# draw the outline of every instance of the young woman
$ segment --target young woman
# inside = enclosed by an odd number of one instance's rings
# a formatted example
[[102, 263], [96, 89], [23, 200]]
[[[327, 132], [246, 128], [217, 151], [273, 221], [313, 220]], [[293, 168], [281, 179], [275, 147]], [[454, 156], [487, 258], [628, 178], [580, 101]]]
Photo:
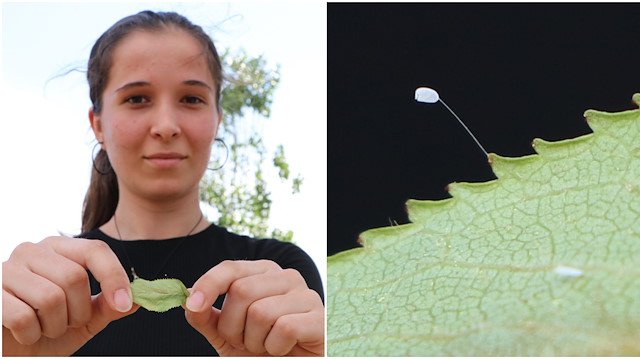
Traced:
[[[87, 70], [92, 106], [89, 112], [90, 123], [101, 149], [95, 159], [91, 182], [83, 209], [83, 233], [80, 238], [50, 237], [36, 244], [26, 243], [17, 247], [3, 267], [3, 355], [236, 355], [324, 355], [324, 310], [320, 277], [311, 259], [295, 245], [274, 240], [259, 240], [233, 234], [204, 220], [199, 207], [199, 182], [207, 166], [222, 114], [219, 102], [223, 77], [220, 61], [214, 45], [202, 29], [178, 14], [145, 11], [120, 20], [101, 36], [92, 49]], [[132, 303], [130, 281], [137, 276], [147, 279], [178, 278], [189, 288], [190, 294], [185, 305], [162, 313], [150, 312]]]

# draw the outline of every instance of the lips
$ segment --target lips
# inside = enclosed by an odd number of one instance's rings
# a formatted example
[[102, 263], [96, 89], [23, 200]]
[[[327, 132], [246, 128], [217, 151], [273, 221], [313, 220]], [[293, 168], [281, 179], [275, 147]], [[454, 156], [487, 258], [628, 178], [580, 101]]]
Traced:
[[155, 166], [163, 168], [168, 168], [176, 166], [182, 161], [188, 157], [180, 153], [172, 152], [167, 152], [165, 153], [156, 153], [142, 157], [146, 160]]

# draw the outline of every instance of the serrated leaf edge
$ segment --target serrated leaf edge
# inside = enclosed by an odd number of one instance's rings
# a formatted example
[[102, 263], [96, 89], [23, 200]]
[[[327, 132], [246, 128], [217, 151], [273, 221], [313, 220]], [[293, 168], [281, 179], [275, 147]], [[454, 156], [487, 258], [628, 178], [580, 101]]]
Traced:
[[[498, 178], [487, 182], [456, 182], [449, 184], [448, 191], [453, 197], [441, 200], [417, 200], [411, 199], [407, 201], [406, 205], [410, 221], [415, 222], [413, 215], [418, 208], [443, 209], [454, 205], [457, 200], [456, 194], [461, 190], [482, 191], [489, 190], [502, 179], [514, 177], [518, 168], [530, 167], [531, 163], [537, 161], [542, 157], [549, 155], [556, 148], [574, 144], [578, 145], [590, 140], [595, 133], [607, 132], [607, 126], [603, 122], [621, 119], [636, 113], [640, 116], [640, 109], [635, 109], [611, 113], [591, 109], [584, 112], [584, 116], [593, 133], [587, 134], [573, 138], [556, 141], [551, 141], [535, 138], [532, 145], [537, 154], [515, 157], [504, 157], [493, 153], [489, 153], [489, 162], [494, 172]], [[389, 235], [397, 236], [403, 232], [412, 232], [420, 229], [413, 222], [402, 225], [370, 229], [360, 234], [358, 241], [362, 246], [337, 253], [327, 258], [328, 265], [335, 261], [339, 261], [364, 251], [372, 250], [367, 246], [369, 235]], [[636, 93], [631, 97], [636, 106], [640, 106], [640, 93]]]

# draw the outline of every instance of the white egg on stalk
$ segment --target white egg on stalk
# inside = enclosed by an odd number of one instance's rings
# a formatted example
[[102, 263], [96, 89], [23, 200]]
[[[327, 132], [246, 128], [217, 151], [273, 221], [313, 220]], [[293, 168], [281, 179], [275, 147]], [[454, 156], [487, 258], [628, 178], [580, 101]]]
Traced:
[[415, 100], [419, 102], [428, 103], [434, 103], [438, 101], [439, 100], [439, 96], [437, 92], [433, 89], [426, 87], [420, 87], [416, 89], [415, 94]]
[[415, 100], [419, 102], [426, 103], [435, 103], [439, 101], [446, 107], [449, 112], [453, 115], [469, 134], [483, 152], [488, 159], [488, 153], [469, 129], [462, 121], [453, 111], [439, 96], [438, 92], [432, 88], [426, 87], [420, 87], [415, 90]]

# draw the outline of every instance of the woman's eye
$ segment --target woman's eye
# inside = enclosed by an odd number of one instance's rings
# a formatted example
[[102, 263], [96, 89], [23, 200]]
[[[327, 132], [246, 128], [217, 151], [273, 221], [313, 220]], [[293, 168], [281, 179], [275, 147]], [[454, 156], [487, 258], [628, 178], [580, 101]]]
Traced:
[[204, 102], [201, 98], [194, 96], [185, 96], [182, 101], [185, 103], [190, 104], [197, 104], [204, 103]]
[[140, 95], [135, 95], [137, 96], [131, 96], [126, 99], [125, 102], [131, 104], [140, 104], [147, 103], [148, 101], [145, 97]]

